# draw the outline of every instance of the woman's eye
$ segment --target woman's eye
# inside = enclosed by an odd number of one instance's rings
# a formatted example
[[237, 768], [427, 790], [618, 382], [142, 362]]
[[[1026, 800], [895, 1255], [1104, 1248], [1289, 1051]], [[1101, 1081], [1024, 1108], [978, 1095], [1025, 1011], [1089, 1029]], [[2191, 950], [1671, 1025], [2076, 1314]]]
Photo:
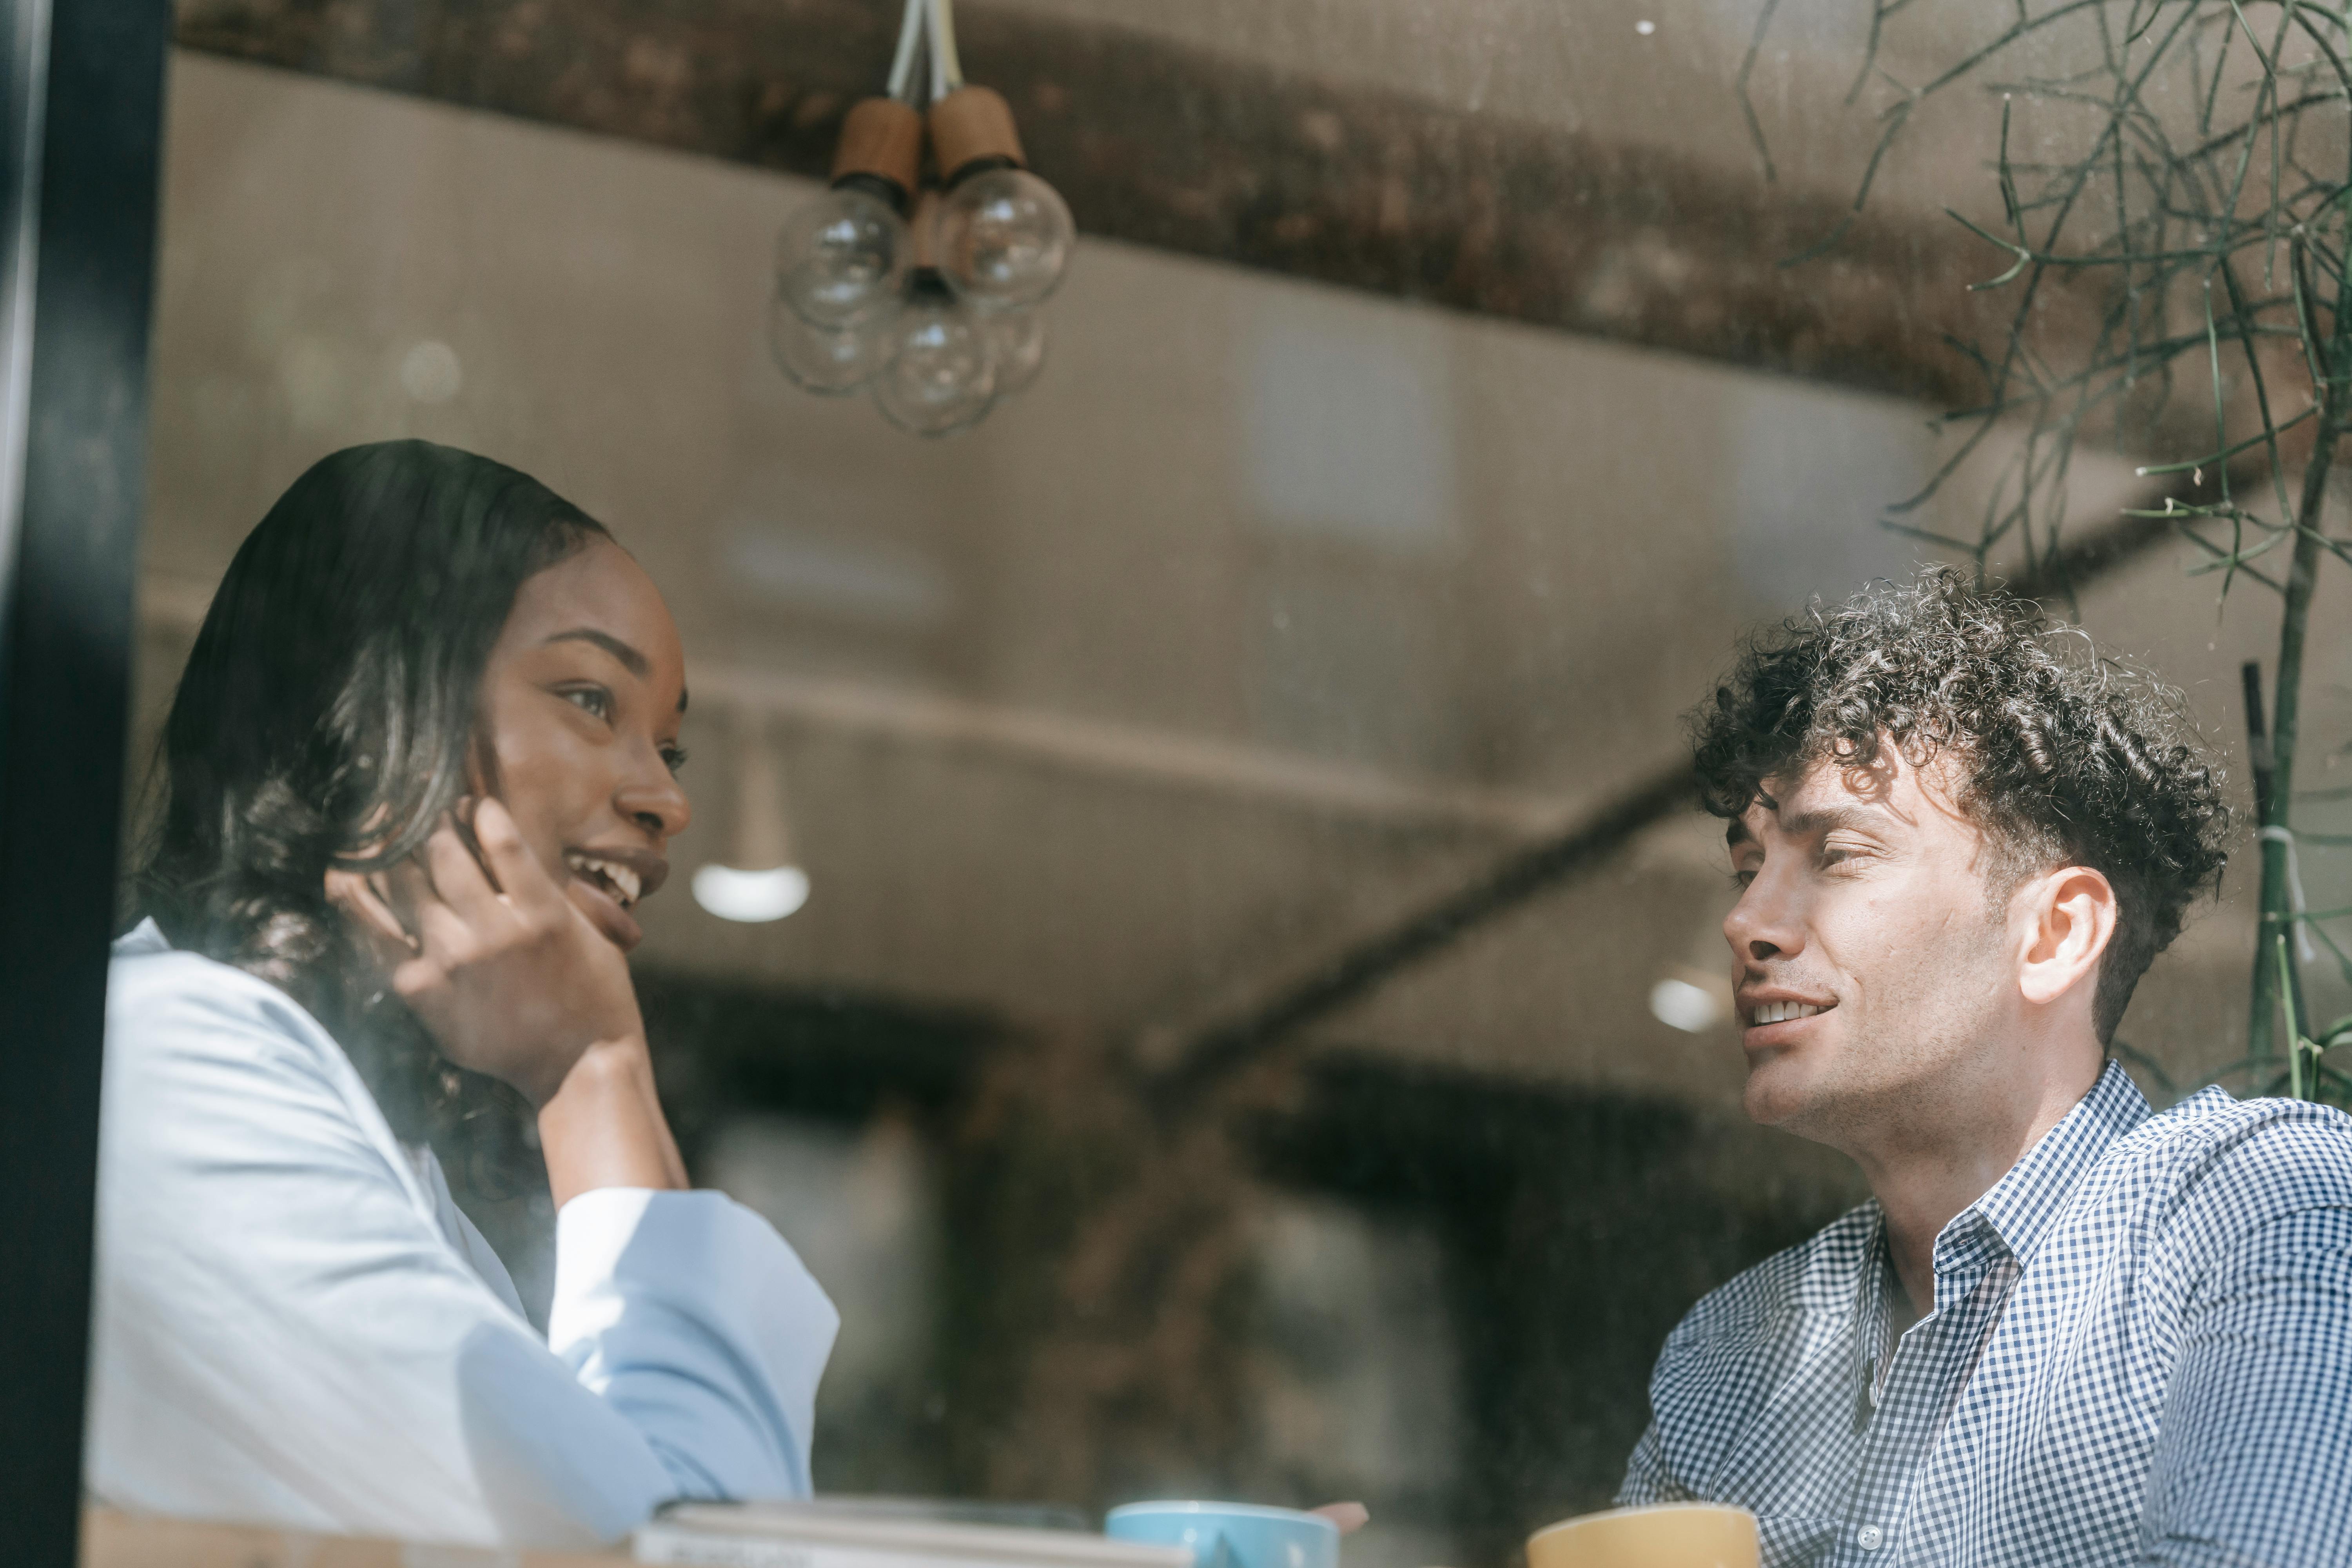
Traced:
[[559, 695], [598, 719], [610, 721], [614, 705], [611, 693], [602, 687], [565, 688]]

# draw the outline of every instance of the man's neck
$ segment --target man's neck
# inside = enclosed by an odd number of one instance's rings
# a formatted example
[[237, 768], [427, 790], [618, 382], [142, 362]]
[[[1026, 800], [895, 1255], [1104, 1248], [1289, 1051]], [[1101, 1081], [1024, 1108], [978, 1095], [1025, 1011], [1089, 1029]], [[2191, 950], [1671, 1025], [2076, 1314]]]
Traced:
[[1979, 1086], [1985, 1092], [1920, 1103], [1868, 1139], [1845, 1150], [1858, 1162], [1884, 1212], [1890, 1256], [1915, 1311], [1922, 1317], [1935, 1310], [1933, 1248], [1946, 1224], [1985, 1194], [2089, 1093], [2105, 1064], [2103, 1057], [2060, 1070], [2015, 1076], [2008, 1083]]

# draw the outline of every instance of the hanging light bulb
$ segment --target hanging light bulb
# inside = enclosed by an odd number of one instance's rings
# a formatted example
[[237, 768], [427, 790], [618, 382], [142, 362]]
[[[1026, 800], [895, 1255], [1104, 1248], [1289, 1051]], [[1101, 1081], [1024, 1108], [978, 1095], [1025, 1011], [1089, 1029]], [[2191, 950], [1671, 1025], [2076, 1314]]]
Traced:
[[1041, 372], [1046, 356], [1047, 336], [1045, 321], [1041, 314], [1028, 309], [988, 311], [980, 318], [994, 362], [996, 395], [1001, 398], [1014, 395], [1025, 390]]
[[913, 248], [905, 216], [919, 164], [922, 122], [913, 107], [894, 98], [871, 98], [854, 105], [845, 119], [829, 189], [793, 212], [779, 235], [776, 296], [803, 320], [823, 330], [840, 331], [884, 319], [897, 309]]
[[985, 333], [933, 270], [924, 269], [916, 273], [909, 288], [909, 300], [892, 327], [889, 361], [874, 378], [871, 388], [877, 405], [893, 423], [914, 434], [939, 437], [965, 429], [983, 419], [994, 403], [995, 369]]
[[781, 231], [778, 245], [778, 289], [780, 298], [813, 324], [835, 328], [856, 325], [884, 312], [894, 302], [906, 268], [909, 238], [902, 215], [870, 191], [855, 185], [837, 185], [796, 209]]
[[887, 323], [871, 323], [839, 329], [824, 329], [810, 322], [780, 296], [771, 302], [770, 342], [774, 360], [786, 377], [804, 390], [823, 395], [845, 395], [866, 383], [886, 360], [888, 342]]
[[732, 921], [758, 923], [782, 919], [801, 908], [809, 897], [810, 882], [805, 871], [793, 861], [779, 769], [758, 714], [747, 710], [738, 718], [736, 833], [729, 864], [707, 863], [695, 871], [691, 883], [695, 901], [709, 913]]
[[969, 428], [986, 416], [995, 398], [995, 366], [987, 333], [946, 285], [921, 242], [929, 210], [939, 198], [928, 192], [917, 215], [919, 262], [909, 278], [907, 300], [889, 330], [886, 361], [870, 384], [876, 403], [890, 422], [913, 434], [937, 437]]
[[1052, 186], [1027, 170], [1010, 107], [999, 94], [985, 87], [958, 86], [930, 105], [929, 132], [946, 190], [932, 223], [931, 246], [944, 277], [959, 295], [983, 309], [1025, 308], [1039, 303], [1059, 285], [1075, 241], [1075, 223], [1066, 205]]

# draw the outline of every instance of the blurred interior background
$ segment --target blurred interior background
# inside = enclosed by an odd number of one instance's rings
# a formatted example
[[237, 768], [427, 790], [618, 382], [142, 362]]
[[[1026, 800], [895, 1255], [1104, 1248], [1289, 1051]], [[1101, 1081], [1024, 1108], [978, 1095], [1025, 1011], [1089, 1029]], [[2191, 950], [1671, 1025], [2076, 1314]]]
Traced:
[[[1728, 897], [1718, 826], [1687, 808], [1678, 724], [1748, 628], [1935, 553], [1876, 523], [1950, 454], [1931, 418], [1965, 396], [1966, 284], [2000, 268], [1941, 213], [1999, 211], [1983, 106], [1942, 106], [1892, 157], [1848, 246], [1783, 269], [1847, 208], [1870, 153], [1874, 100], [1850, 102], [1870, 0], [1791, 2], [1750, 80], [1774, 165], [1768, 181], [1732, 86], [1757, 22], [1753, 0], [1001, 0], [962, 7], [966, 69], [1013, 100], [1035, 167], [1067, 194], [1082, 229], [1039, 382], [968, 435], [926, 443], [781, 377], [765, 336], [778, 226], [813, 193], [843, 106], [881, 78], [897, 14], [881, 1], [184, 0], [172, 71], [134, 767], [229, 553], [295, 475], [341, 445], [412, 435], [476, 449], [531, 472], [607, 523], [667, 592], [689, 644], [696, 813], [637, 963], [667, 1094], [698, 1177], [771, 1215], [844, 1309], [815, 1451], [822, 1489], [1107, 1504], [1175, 1493], [1370, 1505], [1355, 1568], [1503, 1563], [1530, 1527], [1607, 1501], [1646, 1416], [1645, 1374], [1664, 1331], [1700, 1293], [1858, 1198], [1842, 1161], [1743, 1121], [1718, 925]], [[2086, 550], [2053, 603], [2179, 686], [2214, 743], [2242, 752], [2240, 662], [2272, 655], [2276, 602], [2186, 574], [2179, 548], [2108, 526], [2146, 493], [2130, 455], [2084, 450], [2070, 479]], [[2121, 1035], [2160, 1101], [2242, 1053], [2253, 879], [2238, 872], [2142, 985]], [[750, 790], [779, 792], [807, 903], [772, 924], [719, 921], [688, 896], [687, 872], [727, 856]], [[2343, 616], [2315, 627], [2303, 783], [2320, 785], [2352, 735]], [[471, 1195], [525, 1283], [544, 1291], [544, 1194]], [[1972, 539], [1999, 464], [1988, 447], [1914, 521]], [[2352, 904], [2344, 855], [2305, 859], [2314, 905]], [[2352, 1005], [2314, 972], [2322, 1016]]]

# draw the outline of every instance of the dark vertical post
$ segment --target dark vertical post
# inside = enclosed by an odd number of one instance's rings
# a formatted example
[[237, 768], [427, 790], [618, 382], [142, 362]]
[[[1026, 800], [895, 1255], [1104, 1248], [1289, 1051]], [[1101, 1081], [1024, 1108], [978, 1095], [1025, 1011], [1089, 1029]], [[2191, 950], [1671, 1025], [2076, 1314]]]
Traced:
[[[2277, 785], [2274, 751], [2266, 729], [2260, 661], [2247, 661], [2241, 667], [2249, 743], [2249, 763], [2258, 826], [2265, 827], [2273, 821], [2273, 801]], [[2249, 1037], [2249, 1056], [2273, 1055], [2274, 1015], [2278, 1005], [2276, 942], [2288, 933], [2275, 922], [2278, 912], [2265, 904], [2261, 911]], [[2298, 971], [2290, 961], [2286, 970], [2288, 998], [2300, 1028], [2315, 1028], [2305, 1001]], [[2265, 863], [2273, 854], [2284, 860], [2288, 847], [2264, 839], [2257, 847]], [[2266, 1091], [2258, 1083], [2256, 1092]]]
[[154, 243], [163, 68], [172, 16], [166, 0], [11, 0], [0, 209], [0, 1230], [13, 1278], [0, 1296], [0, 1522], [10, 1568], [72, 1568], [77, 1547], [104, 988], [120, 818], [134, 573], [146, 443], [146, 348]]

